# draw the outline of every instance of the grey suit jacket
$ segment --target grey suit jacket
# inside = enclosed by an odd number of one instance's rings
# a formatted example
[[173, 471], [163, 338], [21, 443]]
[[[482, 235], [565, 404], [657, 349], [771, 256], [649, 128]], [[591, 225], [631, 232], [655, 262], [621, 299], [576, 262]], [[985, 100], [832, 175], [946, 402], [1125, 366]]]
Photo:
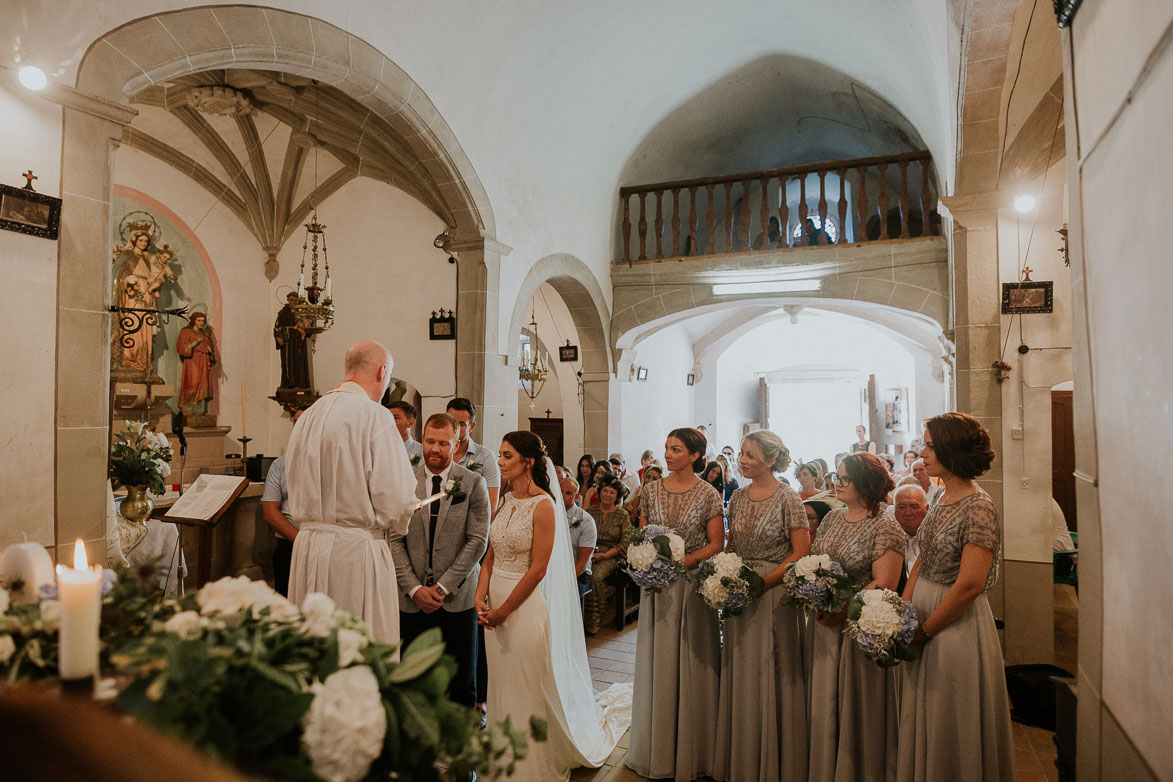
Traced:
[[[464, 499], [458, 502], [446, 497], [438, 501], [438, 516], [433, 554], [433, 574], [436, 581], [449, 592], [441, 608], [453, 612], [468, 610], [473, 607], [481, 559], [487, 549], [490, 512], [488, 494], [484, 478], [478, 474], [454, 463], [449, 471], [449, 479], [461, 478], [460, 492], [464, 493]], [[409, 613], [421, 611], [409, 595], [412, 589], [425, 583], [428, 563], [430, 508], [426, 507], [413, 513], [406, 536], [391, 532], [388, 539], [395, 566], [398, 585], [400, 610]], [[418, 497], [431, 496], [431, 477], [422, 461], [415, 469], [418, 482]]]

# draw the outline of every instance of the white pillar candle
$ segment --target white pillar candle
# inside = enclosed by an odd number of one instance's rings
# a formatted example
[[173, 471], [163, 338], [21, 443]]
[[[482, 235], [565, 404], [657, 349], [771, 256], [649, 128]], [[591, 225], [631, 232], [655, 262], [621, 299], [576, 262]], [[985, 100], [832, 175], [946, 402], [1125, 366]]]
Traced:
[[[50, 555], [42, 545], [32, 542], [25, 542], [12, 545], [6, 548], [0, 560], [0, 584], [7, 585], [13, 603], [19, 605], [30, 604], [38, 601], [40, 587], [53, 582], [53, 564]], [[18, 583], [22, 587], [18, 590], [11, 587]]]
[[74, 568], [57, 565], [58, 599], [61, 605], [59, 639], [59, 674], [62, 680], [77, 680], [97, 675], [99, 660], [99, 626], [100, 622], [102, 565], [88, 566], [83, 540], [77, 539], [75, 546]]

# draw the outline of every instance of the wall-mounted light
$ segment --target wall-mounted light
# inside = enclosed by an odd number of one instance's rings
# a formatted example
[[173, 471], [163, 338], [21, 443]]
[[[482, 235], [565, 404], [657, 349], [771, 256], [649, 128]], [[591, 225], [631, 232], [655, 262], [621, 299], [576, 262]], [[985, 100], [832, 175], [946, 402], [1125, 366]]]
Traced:
[[1020, 194], [1013, 200], [1013, 207], [1018, 213], [1023, 214], [1033, 211], [1037, 204], [1037, 200], [1035, 196], [1028, 194]]
[[39, 91], [47, 87], [48, 79], [44, 71], [37, 67], [30, 65], [20, 67], [18, 74], [18, 78], [21, 84], [28, 89], [35, 91]]
[[821, 280], [815, 279], [813, 280], [791, 280], [764, 282], [727, 283], [715, 284], [711, 287], [714, 296], [726, 295], [810, 291], [816, 291], [821, 289]]

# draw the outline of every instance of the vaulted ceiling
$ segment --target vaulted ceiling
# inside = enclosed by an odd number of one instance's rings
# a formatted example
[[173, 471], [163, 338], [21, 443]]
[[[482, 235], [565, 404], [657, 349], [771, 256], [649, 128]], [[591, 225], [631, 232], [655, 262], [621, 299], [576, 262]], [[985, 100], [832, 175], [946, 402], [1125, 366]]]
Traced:
[[141, 113], [124, 132], [123, 143], [157, 158], [188, 175], [235, 214], [272, 258], [322, 201], [357, 176], [367, 176], [407, 191], [449, 224], [453, 224], [451, 212], [433, 181], [426, 175], [406, 141], [387, 122], [335, 88], [289, 74], [254, 70], [218, 70], [203, 72], [152, 86], [133, 96], [132, 103]]

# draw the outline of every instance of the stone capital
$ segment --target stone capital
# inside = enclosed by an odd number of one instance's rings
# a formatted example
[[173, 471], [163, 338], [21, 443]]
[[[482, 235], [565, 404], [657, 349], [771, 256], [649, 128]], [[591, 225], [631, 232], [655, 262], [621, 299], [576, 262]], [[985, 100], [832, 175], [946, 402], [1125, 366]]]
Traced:
[[111, 130], [111, 138], [120, 139], [122, 128], [129, 125], [139, 113], [136, 109], [92, 95], [60, 82], [50, 82], [49, 86], [40, 94], [45, 100], [89, 115], [113, 123], [117, 128]]
[[447, 251], [457, 254], [464, 252], [472, 252], [481, 251], [487, 254], [494, 254], [498, 257], [504, 257], [511, 253], [513, 248], [509, 246], [490, 238], [481, 237], [474, 239], [453, 241], [446, 246]]
[[940, 197], [940, 204], [956, 223], [966, 228], [996, 225], [999, 209], [1012, 207], [1012, 197], [1009, 193], [993, 191], [988, 192]]

